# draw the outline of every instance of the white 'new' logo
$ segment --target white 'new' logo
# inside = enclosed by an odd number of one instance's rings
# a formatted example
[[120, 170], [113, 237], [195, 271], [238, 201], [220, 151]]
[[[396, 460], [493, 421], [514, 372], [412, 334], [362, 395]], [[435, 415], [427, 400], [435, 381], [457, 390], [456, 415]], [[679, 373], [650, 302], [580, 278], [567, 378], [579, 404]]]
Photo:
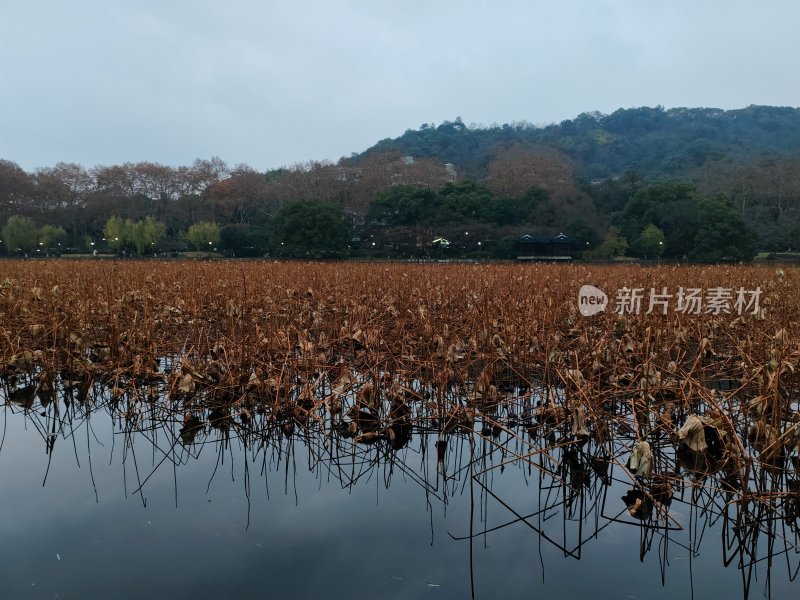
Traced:
[[584, 316], [591, 316], [599, 313], [605, 311], [608, 304], [608, 297], [604, 291], [592, 285], [584, 285], [579, 289], [578, 299], [579, 311]]

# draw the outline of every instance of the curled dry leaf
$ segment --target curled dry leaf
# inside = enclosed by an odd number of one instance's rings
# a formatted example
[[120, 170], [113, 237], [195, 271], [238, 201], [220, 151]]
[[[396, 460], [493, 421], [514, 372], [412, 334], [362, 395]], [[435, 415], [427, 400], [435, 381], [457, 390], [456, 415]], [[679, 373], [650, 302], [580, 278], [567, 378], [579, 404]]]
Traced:
[[634, 446], [629, 459], [628, 466], [638, 477], [645, 478], [650, 477], [652, 470], [652, 463], [653, 457], [650, 443], [644, 440], [639, 440]]

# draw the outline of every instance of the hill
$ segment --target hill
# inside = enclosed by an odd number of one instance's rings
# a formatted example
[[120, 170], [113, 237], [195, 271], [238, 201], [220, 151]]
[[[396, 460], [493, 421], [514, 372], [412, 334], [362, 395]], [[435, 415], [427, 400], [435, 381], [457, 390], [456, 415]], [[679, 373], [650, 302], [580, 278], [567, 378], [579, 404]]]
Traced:
[[488, 175], [491, 162], [497, 153], [508, 147], [547, 148], [561, 152], [577, 163], [577, 176], [587, 181], [616, 176], [632, 170], [649, 179], [686, 179], [696, 176], [700, 170], [718, 165], [744, 165], [766, 158], [800, 157], [800, 108], [750, 106], [742, 109], [727, 111], [715, 108], [642, 108], [621, 109], [607, 115], [596, 112], [582, 114], [574, 119], [542, 127], [524, 123], [487, 126], [465, 125], [460, 118], [437, 125], [424, 124], [415, 130], [408, 130], [398, 138], [382, 140], [365, 151], [352, 157], [356, 161], [372, 154], [394, 151], [417, 158], [432, 157], [457, 166], [468, 178], [483, 179]]

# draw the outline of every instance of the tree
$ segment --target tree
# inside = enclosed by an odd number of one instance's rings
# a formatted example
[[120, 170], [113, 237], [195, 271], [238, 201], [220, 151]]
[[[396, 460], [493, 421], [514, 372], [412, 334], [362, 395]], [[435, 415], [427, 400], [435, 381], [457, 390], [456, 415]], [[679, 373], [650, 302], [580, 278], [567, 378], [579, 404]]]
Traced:
[[782, 159], [761, 157], [749, 163], [715, 164], [704, 172], [705, 180], [700, 183], [706, 193], [711, 195], [723, 192], [732, 199], [734, 205], [757, 236], [760, 248], [764, 250], [785, 250], [791, 247], [797, 248], [797, 230], [800, 226], [800, 158]]
[[154, 250], [156, 244], [161, 240], [165, 233], [165, 228], [164, 224], [158, 221], [152, 216], [148, 215], [145, 219], [140, 220], [135, 223], [128, 222], [128, 226], [130, 231], [129, 236], [130, 240], [134, 245], [137, 255], [141, 256], [148, 250]]
[[202, 222], [202, 221], [192, 225], [187, 232], [187, 238], [194, 247], [198, 250], [207, 250], [219, 243], [220, 237], [220, 231], [218, 225], [212, 222]]
[[33, 176], [36, 186], [36, 193], [40, 198], [38, 204], [43, 207], [58, 208], [79, 207], [93, 185], [93, 179], [83, 167], [74, 163], [59, 162], [54, 167], [38, 169]]
[[2, 231], [2, 239], [10, 254], [18, 249], [27, 252], [31, 251], [37, 246], [38, 232], [35, 222], [29, 217], [15, 215], [10, 217]]
[[132, 243], [138, 256], [141, 256], [147, 251], [152, 249], [164, 236], [166, 232], [165, 225], [155, 219], [152, 215], [148, 216], [135, 222], [130, 219], [123, 219], [114, 215], [108, 219], [104, 228], [104, 235], [107, 242], [111, 247], [118, 251], [125, 248]]
[[39, 242], [47, 253], [56, 246], [61, 244], [66, 237], [66, 232], [62, 226], [54, 226], [50, 224], [45, 224], [39, 231]]
[[432, 190], [408, 186], [396, 186], [378, 194], [370, 206], [367, 218], [373, 223], [384, 226], [413, 225], [419, 224], [438, 202], [437, 194]]
[[587, 185], [586, 192], [594, 199], [597, 210], [604, 214], [616, 213], [622, 210], [632, 195], [636, 193], [643, 185], [642, 175], [636, 171], [631, 170], [618, 177], [608, 178], [599, 183]]
[[208, 204], [211, 210], [209, 217], [203, 220], [237, 223], [252, 223], [262, 220], [276, 209], [276, 202], [268, 194], [267, 177], [244, 165], [238, 165], [229, 177], [209, 187], [202, 196], [204, 203]]
[[30, 202], [34, 192], [34, 188], [31, 177], [15, 163], [6, 160], [0, 159], [0, 215], [4, 215], [22, 212]]
[[534, 186], [552, 191], [570, 188], [574, 185], [574, 168], [572, 162], [566, 155], [547, 147], [528, 147], [518, 144], [497, 150], [489, 163], [486, 185], [497, 197], [520, 197]]
[[[631, 196], [619, 217], [619, 222], [622, 236], [628, 239], [638, 240], [647, 226], [653, 224], [664, 233], [664, 252], [666, 256], [682, 258], [692, 251], [698, 230], [703, 220], [700, 200], [693, 185], [681, 182], [670, 181], [640, 189]], [[644, 253], [633, 247], [637, 254]]]
[[612, 226], [608, 230], [606, 237], [599, 247], [587, 253], [589, 258], [594, 258], [611, 259], [616, 256], [624, 256], [628, 245], [624, 237], [621, 237], [617, 228]]
[[752, 259], [755, 253], [754, 237], [741, 215], [727, 198], [722, 197], [701, 200], [701, 208], [703, 212], [703, 224], [697, 232], [694, 243], [694, 248], [690, 255], [690, 259], [704, 262], [713, 262], [723, 260], [747, 261]]
[[494, 258], [503, 259], [512, 259], [517, 255], [516, 246], [516, 236], [503, 236], [497, 243], [494, 249], [493, 254]]
[[287, 203], [278, 212], [273, 225], [278, 252], [283, 256], [296, 257], [339, 257], [345, 254], [351, 238], [351, 220], [340, 207], [330, 203], [300, 200]]
[[577, 244], [581, 251], [585, 251], [593, 249], [598, 244], [599, 240], [597, 232], [587, 223], [583, 220], [579, 219], [567, 225], [566, 230], [567, 235]]
[[238, 223], [224, 226], [220, 228], [220, 238], [219, 247], [237, 257], [252, 257], [262, 255], [268, 250], [267, 240], [264, 234], [263, 228], [258, 228], [248, 224]]
[[447, 225], [455, 223], [469, 223], [483, 220], [492, 213], [493, 198], [491, 192], [485, 188], [471, 181], [466, 181], [455, 184], [451, 183], [446, 184], [438, 194], [439, 198], [436, 213], [427, 215], [426, 223], [440, 225]]
[[109, 246], [118, 251], [127, 245], [130, 235], [130, 221], [117, 216], [113, 216], [108, 219], [103, 230], [104, 236]]
[[666, 238], [662, 230], [655, 225], [651, 223], [645, 226], [638, 238], [634, 244], [634, 251], [639, 255], [645, 258], [660, 258], [665, 250]]

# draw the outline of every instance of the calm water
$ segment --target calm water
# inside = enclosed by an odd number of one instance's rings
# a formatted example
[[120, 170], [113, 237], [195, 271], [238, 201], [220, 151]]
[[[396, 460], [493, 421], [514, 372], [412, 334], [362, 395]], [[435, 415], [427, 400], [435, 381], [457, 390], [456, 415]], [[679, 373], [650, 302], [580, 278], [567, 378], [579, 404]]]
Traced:
[[[257, 598], [290, 597], [470, 598], [518, 597], [576, 598], [743, 598], [743, 576], [751, 574], [750, 597], [795, 598], [797, 586], [789, 580], [798, 563], [797, 551], [775, 546], [770, 579], [765, 559], [752, 569], [723, 564], [724, 497], [700, 493], [692, 504], [692, 489], [677, 490], [666, 522], [671, 528], [641, 526], [620, 500], [632, 486], [622, 467], [592, 463], [592, 444], [520, 459], [531, 447], [521, 426], [519, 439], [505, 430], [496, 438], [475, 434], [443, 435], [416, 428], [407, 446], [394, 451], [384, 439], [372, 445], [358, 444], [335, 433], [295, 427], [293, 434], [235, 421], [220, 429], [204, 424], [181, 437], [184, 416], [156, 410], [145, 402], [112, 406], [104, 396], [66, 403], [64, 392], [43, 407], [40, 398], [10, 397], [10, 387], [1, 392], [0, 502], [5, 516], [0, 519], [2, 598]], [[769, 538], [796, 535], [780, 524], [759, 538], [759, 559], [766, 557]]]

